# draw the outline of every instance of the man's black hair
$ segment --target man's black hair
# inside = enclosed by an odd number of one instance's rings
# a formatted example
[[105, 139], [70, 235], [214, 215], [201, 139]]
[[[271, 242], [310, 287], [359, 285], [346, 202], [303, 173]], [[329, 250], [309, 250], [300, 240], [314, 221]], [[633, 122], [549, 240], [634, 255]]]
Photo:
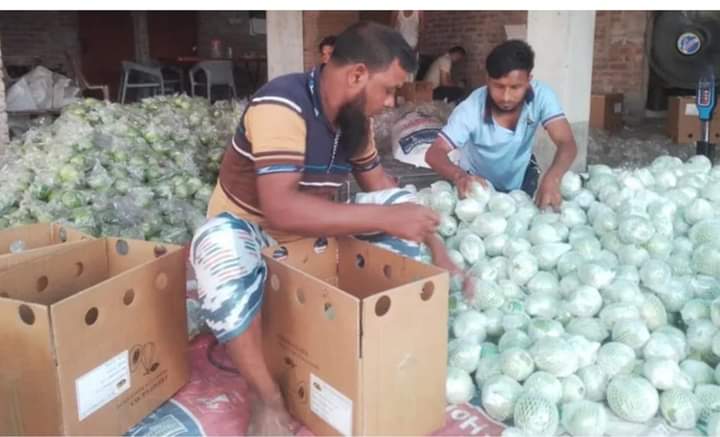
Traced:
[[398, 59], [400, 65], [406, 72], [414, 72], [417, 68], [417, 60], [412, 49], [398, 32], [387, 26], [372, 22], [361, 21], [350, 26], [337, 37], [331, 60], [334, 64], [343, 65], [358, 63], [364, 63], [371, 72], [384, 71], [391, 65], [394, 60]]
[[334, 47], [336, 42], [337, 37], [333, 35], [329, 35], [322, 39], [318, 46], [318, 50], [321, 54], [322, 53], [323, 47], [328, 46]]
[[514, 70], [525, 70], [529, 75], [534, 67], [534, 53], [531, 47], [525, 42], [521, 40], [509, 40], [497, 46], [491, 51], [486, 60], [486, 69], [489, 76], [494, 79], [499, 79]]
[[466, 51], [463, 47], [459, 46], [453, 46], [449, 51], [450, 54], [455, 54], [455, 53], [459, 54], [463, 56], [466, 56]]

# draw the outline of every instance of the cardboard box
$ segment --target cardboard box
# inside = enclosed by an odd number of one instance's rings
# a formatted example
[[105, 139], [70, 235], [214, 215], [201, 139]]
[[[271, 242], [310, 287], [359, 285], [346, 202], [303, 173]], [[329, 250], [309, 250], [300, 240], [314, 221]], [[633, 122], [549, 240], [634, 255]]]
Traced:
[[308, 239], [264, 250], [263, 254], [268, 266], [268, 277], [263, 306], [263, 328], [265, 351], [271, 372], [282, 388], [292, 414], [318, 435], [426, 435], [442, 427], [445, 421], [445, 387], [447, 364], [448, 274], [437, 267], [417, 262], [355, 239], [324, 240], [325, 246]]
[[397, 92], [396, 99], [398, 104], [402, 104], [406, 102], [414, 102], [416, 103], [431, 102], [433, 94], [433, 86], [431, 82], [423, 81], [417, 81], [413, 82], [406, 82]]
[[624, 99], [623, 94], [609, 94], [595, 95], [591, 95], [590, 124], [591, 128], [603, 129], [611, 131], [616, 131], [622, 129], [623, 125]]
[[[668, 117], [666, 127], [668, 135], [672, 138], [674, 142], [682, 144], [693, 144], [700, 140], [702, 135], [700, 122], [696, 105], [696, 98], [693, 96], [677, 96], [669, 98], [669, 106]], [[716, 144], [720, 144], [720, 112], [717, 108], [710, 123], [710, 142]]]
[[[51, 253], [63, 244], [92, 239], [93, 237], [63, 225], [44, 223], [14, 227], [0, 230], [0, 273], [6, 270], [13, 265], [40, 256]], [[11, 253], [11, 247], [19, 242], [24, 246], [24, 251], [17, 253]]]
[[0, 434], [21, 435], [58, 434], [77, 435], [121, 435], [172, 396], [188, 379], [185, 291], [185, 251], [176, 246], [164, 246], [142, 241], [105, 239], [85, 241], [66, 246], [50, 254], [16, 265], [0, 275], [0, 400]]

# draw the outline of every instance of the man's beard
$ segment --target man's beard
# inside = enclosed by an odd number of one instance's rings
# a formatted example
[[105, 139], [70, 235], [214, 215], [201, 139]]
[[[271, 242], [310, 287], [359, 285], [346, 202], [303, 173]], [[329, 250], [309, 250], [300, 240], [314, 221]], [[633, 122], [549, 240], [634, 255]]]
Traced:
[[365, 113], [364, 109], [366, 105], [366, 95], [364, 91], [353, 99], [342, 106], [338, 113], [337, 120], [341, 133], [340, 142], [342, 146], [348, 153], [349, 158], [355, 156], [360, 149], [367, 144], [369, 133], [369, 120]]

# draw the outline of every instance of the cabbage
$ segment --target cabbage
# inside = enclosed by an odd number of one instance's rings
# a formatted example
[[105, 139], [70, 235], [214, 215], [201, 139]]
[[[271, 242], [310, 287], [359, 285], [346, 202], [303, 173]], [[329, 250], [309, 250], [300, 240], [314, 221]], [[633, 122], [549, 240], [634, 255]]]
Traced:
[[680, 363], [680, 368], [684, 373], [690, 377], [694, 385], [703, 384], [712, 384], [714, 381], [714, 370], [709, 365], [702, 361], [691, 359], [686, 359]]
[[450, 341], [448, 345], [448, 365], [454, 367], [458, 368], [468, 373], [472, 373], [476, 370], [480, 357], [481, 348], [480, 344], [470, 340], [460, 338]]
[[568, 241], [573, 246], [578, 239], [591, 238], [595, 238], [595, 233], [592, 227], [585, 225], [580, 225], [573, 227], [570, 231], [568, 235]]
[[587, 209], [595, 199], [593, 194], [589, 190], [583, 188], [583, 189], [579, 190], [573, 199], [580, 207]]
[[643, 285], [652, 290], [658, 291], [663, 289], [665, 285], [669, 282], [672, 274], [669, 266], [664, 262], [659, 260], [651, 259], [644, 263], [640, 270], [640, 276]]
[[720, 278], [720, 245], [714, 245], [706, 243], [697, 247], [694, 251], [692, 257], [692, 266], [695, 272], [717, 278]]
[[538, 266], [542, 269], [546, 270], [554, 268], [561, 256], [571, 250], [572, 246], [565, 243], [543, 243], [545, 244], [540, 244], [532, 248], [532, 254], [538, 259]]
[[502, 311], [496, 308], [491, 308], [483, 312], [486, 317], [486, 331], [487, 335], [491, 337], [496, 338], [503, 334], [504, 331], [502, 323], [504, 315]]
[[682, 318], [686, 325], [688, 325], [692, 322], [702, 319], [710, 319], [710, 302], [702, 299], [693, 299], [686, 302], [681, 311]]
[[713, 338], [718, 331], [711, 321], [706, 319], [702, 319], [693, 322], [688, 325], [687, 334], [687, 344], [693, 349], [700, 352], [710, 351], [712, 346]]
[[435, 190], [430, 198], [430, 207], [440, 213], [448, 215], [454, 210], [457, 199], [455, 195], [452, 191], [442, 190]]
[[647, 243], [653, 237], [655, 230], [651, 222], [643, 217], [631, 216], [622, 220], [619, 224], [618, 231], [618, 235], [621, 241], [627, 244], [632, 244], [641, 245]]
[[503, 249], [502, 255], [510, 259], [517, 255], [521, 253], [526, 253], [531, 251], [532, 245], [528, 241], [523, 238], [516, 238], [508, 240]]
[[462, 239], [459, 245], [459, 251], [467, 262], [472, 265], [476, 263], [485, 256], [485, 247], [482, 239], [478, 236], [476, 234], [470, 233]]
[[602, 436], [605, 432], [607, 425], [607, 419], [604, 407], [602, 404], [585, 400], [578, 400], [567, 403], [562, 406], [561, 421], [563, 427], [570, 435], [579, 437], [592, 436]]
[[616, 342], [608, 342], [601, 346], [597, 355], [597, 363], [607, 376], [611, 378], [618, 374], [624, 373], [626, 374], [631, 372], [634, 365], [635, 358], [635, 354], [632, 348], [622, 343]]
[[[716, 218], [699, 221], [693, 226], [688, 233], [689, 239], [693, 244], [698, 245], [708, 243], [715, 246], [720, 245], [720, 219]], [[692, 248], [685, 245], [686, 248], [689, 252]]]
[[530, 294], [540, 293], [551, 294], [559, 294], [559, 282], [555, 275], [546, 271], [539, 271], [526, 283], [527, 289]]
[[475, 381], [479, 387], [483, 386], [484, 382], [494, 375], [498, 375], [502, 374], [502, 363], [499, 355], [490, 355], [488, 356], [481, 356], [476, 370], [474, 375]]
[[639, 308], [641, 317], [645, 322], [648, 328], [653, 331], [667, 324], [668, 319], [666, 309], [658, 297], [650, 293], [643, 293], [643, 301]]
[[599, 315], [600, 319], [608, 328], [612, 329], [619, 320], [626, 319], [631, 319], [631, 320], [640, 318], [640, 314], [638, 308], [633, 305], [625, 303], [613, 303], [605, 306], [601, 311]]
[[567, 171], [561, 179], [560, 188], [560, 192], [562, 196], [566, 199], [570, 199], [579, 193], [582, 187], [582, 181], [579, 175], [571, 171]]
[[584, 210], [578, 206], [570, 202], [564, 202], [561, 206], [561, 222], [568, 227], [572, 228], [578, 225], [584, 224], [587, 222], [587, 218], [586, 214]]
[[560, 283], [560, 287], [559, 291], [561, 296], [565, 297], [573, 292], [582, 285], [576, 273], [572, 272], [566, 276], [561, 279]]
[[679, 366], [675, 361], [668, 359], [660, 359], [652, 358], [644, 362], [643, 369], [643, 374], [657, 390], [668, 390], [674, 388], [692, 389], [692, 385], [686, 375], [682, 374]]
[[646, 325], [641, 319], [621, 319], [616, 322], [612, 330], [612, 337], [613, 341], [623, 343], [636, 350], [642, 348], [650, 338], [650, 334]]
[[516, 313], [512, 314], [506, 314], [503, 318], [502, 324], [505, 331], [516, 329], [521, 329], [525, 328], [529, 324], [530, 318], [527, 314], [523, 313]]
[[611, 210], [603, 211], [597, 214], [592, 222], [593, 228], [598, 235], [602, 236], [610, 232], [615, 231], [618, 225], [618, 221], [615, 212]]
[[446, 387], [446, 398], [449, 404], [461, 404], [469, 401], [475, 396], [475, 386], [472, 379], [469, 374], [461, 369], [449, 366], [447, 370]]
[[699, 416], [701, 406], [692, 391], [685, 389], [671, 389], [660, 394], [660, 410], [663, 416], [671, 426], [681, 429], [694, 429]]
[[440, 234], [445, 237], [448, 237], [453, 235], [457, 232], [458, 226], [457, 220], [453, 217], [449, 215], [445, 214], [440, 214], [440, 222], [437, 229]]
[[711, 437], [715, 437], [720, 435], [720, 413], [713, 413], [708, 416], [707, 420], [706, 435]]
[[516, 299], [524, 296], [522, 289], [516, 284], [512, 281], [508, 279], [500, 279], [498, 282], [498, 287], [499, 287], [504, 298], [507, 304], [509, 299]]
[[615, 272], [603, 265], [590, 262], [588, 262], [581, 265], [578, 269], [578, 278], [586, 285], [588, 285], [597, 289], [601, 289], [609, 285], [615, 277]]
[[523, 331], [519, 329], [514, 329], [505, 332], [500, 338], [498, 342], [498, 347], [501, 352], [511, 348], [528, 349], [532, 343], [532, 339]]
[[598, 290], [592, 287], [586, 285], [578, 288], [573, 292], [570, 295], [566, 304], [566, 307], [571, 314], [577, 317], [592, 317], [601, 309], [603, 300]]
[[456, 250], [452, 249], [448, 250], [448, 256], [453, 263], [455, 265], [459, 268], [464, 269], [466, 265], [466, 262], [464, 257], [460, 252]]
[[527, 328], [528, 338], [532, 341], [536, 341], [542, 338], [550, 336], [551, 337], [559, 337], [564, 333], [564, 329], [561, 323], [555, 320], [536, 318], [531, 320]]
[[633, 244], [627, 244], [629, 245], [624, 245], [619, 249], [618, 254], [621, 262], [625, 265], [640, 267], [648, 261], [650, 257], [648, 250], [643, 247], [638, 246]]
[[561, 400], [562, 403], [580, 400], [584, 399], [586, 391], [585, 386], [582, 380], [579, 376], [574, 374], [564, 378], [561, 378], [561, 382], [563, 390], [563, 394]]
[[579, 369], [577, 373], [585, 388], [585, 395], [586, 399], [599, 402], [604, 400], [607, 386], [608, 384], [608, 376], [600, 366], [596, 364]]
[[530, 353], [538, 369], [546, 371], [558, 377], [565, 377], [577, 371], [578, 367], [578, 358], [572, 346], [564, 339], [550, 336], [546, 336], [537, 340], [535, 344], [530, 349]]
[[605, 324], [604, 324], [599, 320], [595, 318], [578, 318], [570, 321], [566, 328], [568, 334], [584, 336], [587, 340], [600, 343], [609, 337], [609, 332]]
[[570, 250], [559, 257], [557, 261], [556, 266], [557, 271], [560, 276], [565, 277], [571, 273], [575, 272], [581, 264], [585, 262], [579, 253], [573, 250]]
[[526, 393], [535, 393], [555, 404], [559, 402], [563, 394], [561, 381], [557, 377], [547, 372], [542, 371], [538, 371], [530, 375], [523, 384], [523, 388]]
[[492, 194], [492, 196], [488, 203], [488, 209], [492, 212], [494, 212], [506, 218], [510, 217], [512, 215], [516, 212], [517, 208], [516, 202], [509, 194], [498, 192]]
[[484, 207], [489, 201], [491, 197], [493, 192], [492, 187], [486, 187], [481, 184], [477, 183], [472, 183], [470, 191], [468, 197], [473, 199]]
[[559, 417], [557, 407], [552, 403], [546, 399], [536, 394], [523, 392], [516, 401], [513, 416], [515, 425], [522, 430], [531, 435], [545, 435], [549, 436], [554, 435], [558, 427]]
[[475, 306], [479, 309], [486, 310], [492, 308], [499, 308], [503, 305], [504, 301], [503, 293], [496, 283], [482, 279], [475, 282]]
[[578, 366], [581, 368], [594, 364], [597, 360], [597, 353], [600, 347], [600, 343], [588, 340], [584, 336], [576, 335], [571, 335], [567, 337], [568, 344], [570, 344], [578, 358]]
[[502, 373], [517, 381], [524, 381], [533, 371], [535, 365], [531, 356], [527, 351], [519, 348], [509, 348], [502, 352], [500, 357], [501, 363]]
[[697, 198], [684, 208], [684, 218], [689, 225], [693, 225], [704, 220], [712, 218], [714, 214], [713, 207], [710, 202], [702, 198]]
[[720, 412], [720, 386], [709, 384], [700, 384], [695, 387], [694, 392], [701, 407], [700, 416], [700, 420], [705, 421], [713, 414]]
[[507, 226], [507, 222], [505, 218], [499, 214], [491, 212], [485, 212], [478, 215], [472, 223], [471, 227], [477, 234], [483, 238], [492, 235], [502, 234], [505, 230]]
[[485, 340], [486, 332], [485, 326], [486, 324], [486, 319], [484, 315], [477, 311], [473, 310], [467, 310], [457, 315], [453, 323], [453, 332], [455, 337], [472, 341], [478, 344]]
[[503, 375], [493, 375], [482, 385], [481, 400], [482, 406], [489, 416], [496, 420], [503, 421], [512, 418], [515, 403], [523, 389], [519, 383], [507, 376]]
[[656, 234], [646, 243], [646, 248], [650, 256], [657, 259], [666, 260], [670, 257], [673, 249], [673, 242], [670, 238], [660, 235]]
[[500, 234], [496, 235], [487, 236], [484, 241], [486, 250], [488, 256], [494, 257], [502, 255], [504, 248], [508, 241], [508, 237], [504, 234]]
[[613, 412], [621, 418], [631, 422], [641, 423], [645, 422], [654, 417], [658, 410], [659, 404], [659, 398], [657, 390], [645, 379], [637, 376], [619, 375], [611, 379], [608, 385], [606, 396], [609, 407]]
[[538, 245], [546, 243], [556, 243], [561, 241], [562, 239], [556, 228], [550, 224], [543, 223], [539, 223], [532, 226], [529, 231], [528, 236], [529, 241], [535, 245]]
[[644, 298], [640, 291], [639, 287], [633, 283], [623, 279], [618, 279], [617, 278], [607, 287], [603, 291], [602, 295], [603, 297], [603, 301], [612, 302], [623, 302], [631, 304], [636, 304], [640, 305], [644, 302]]
[[554, 318], [558, 311], [559, 302], [555, 294], [550, 293], [536, 292], [527, 297], [525, 304], [525, 309], [528, 315], [543, 318], [550, 319]]
[[472, 198], [467, 198], [458, 201], [455, 207], [455, 215], [463, 222], [467, 223], [471, 223], [476, 217], [482, 213], [484, 209], [484, 205]]

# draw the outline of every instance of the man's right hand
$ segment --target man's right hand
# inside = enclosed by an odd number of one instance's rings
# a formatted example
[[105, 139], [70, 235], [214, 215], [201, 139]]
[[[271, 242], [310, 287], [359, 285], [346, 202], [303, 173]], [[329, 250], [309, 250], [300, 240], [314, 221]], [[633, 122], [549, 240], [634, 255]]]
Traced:
[[473, 183], [480, 183], [483, 187], [488, 188], [488, 182], [483, 178], [478, 176], [474, 176], [463, 172], [454, 178], [453, 182], [457, 188], [459, 197], [463, 199], [467, 197], [471, 191]]
[[382, 217], [384, 227], [383, 231], [393, 236], [403, 239], [418, 242], [423, 242], [428, 236], [434, 233], [440, 221], [439, 215], [430, 208], [412, 203], [404, 203], [390, 206], [389, 205], [386, 217]]

